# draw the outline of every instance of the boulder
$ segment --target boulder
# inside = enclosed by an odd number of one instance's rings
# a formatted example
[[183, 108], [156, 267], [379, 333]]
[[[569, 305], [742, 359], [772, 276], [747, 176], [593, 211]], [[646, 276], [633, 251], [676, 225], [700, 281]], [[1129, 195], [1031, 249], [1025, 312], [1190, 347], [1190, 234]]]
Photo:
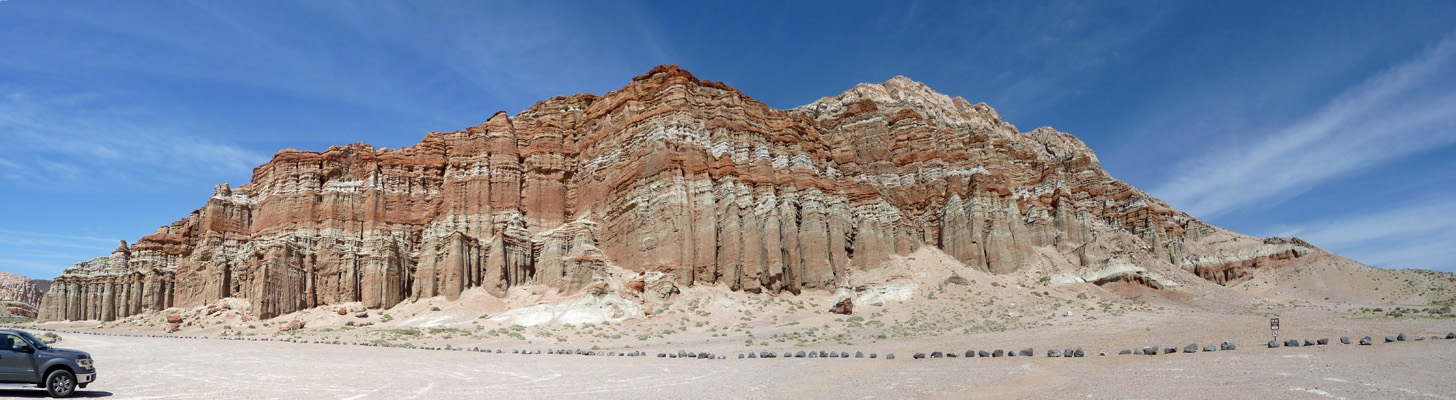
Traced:
[[1329, 343], [1329, 339], [1327, 338], [1321, 338], [1316, 341], [1317, 346], [1318, 345], [1328, 345]]
[[1218, 350], [1217, 346], [1212, 344], [1208, 344], [1210, 345], [1206, 345], [1203, 349], [1204, 352], [1213, 352]]
[[912, 355], [913, 360], [914, 359], [924, 359], [926, 356], [926, 354], [922, 352], [918, 352]]
[[1143, 354], [1146, 355], [1157, 355], [1159, 351], [1159, 348], [1155, 346], [1151, 346], [1143, 349]]
[[1164, 354], [1174, 354], [1178, 352], [1178, 348], [1176, 347], [1168, 347], [1164, 350]]
[[818, 358], [818, 353], [816, 352], [809, 352], [808, 354], [808, 358]]
[[1371, 336], [1367, 336], [1362, 338], [1359, 342], [1360, 345], [1364, 345], [1368, 346], [1373, 344]]
[[1133, 351], [1124, 349], [1124, 350], [1119, 351], [1118, 355], [1131, 355]]
[[975, 357], [976, 353], [972, 350], [969, 350], [965, 351], [964, 355], [966, 358], [970, 358]]
[[748, 357], [744, 354], [740, 353], [739, 355], [738, 353], [738, 359], [744, 359]]
[[1456, 332], [1447, 333], [1449, 334], [1444, 338], [1449, 339], [1456, 339]]
[[169, 322], [166, 326], [165, 331], [168, 333], [173, 333], [179, 330], [180, 328], [180, 323], [173, 323]]
[[931, 359], [932, 358], [943, 358], [944, 354], [943, 353], [939, 351], [935, 351], [930, 354]]
[[818, 353], [820, 358], [826, 358], [828, 355], [828, 353], [822, 350]]
[[347, 308], [342, 308], [342, 307], [337, 310], [338, 315], [348, 315], [348, 311]]
[[853, 303], [851, 298], [846, 297], [846, 298], [842, 300], [833, 306], [830, 311], [837, 314], [850, 315], [853, 311]]
[[991, 353], [991, 357], [996, 358], [997, 358], [1001, 357], [1005, 355], [1005, 352], [1002, 350], [996, 350]]
[[751, 352], [747, 354], [746, 358], [751, 359], [755, 359], [757, 358], [757, 354]]
[[1061, 357], [1061, 351], [1060, 351], [1056, 349], [1049, 349], [1047, 352], [1047, 356], [1050, 357]]
[[1299, 347], [1301, 343], [1297, 340], [1291, 339], [1285, 341], [1284, 344], [1285, 347]]
[[170, 315], [166, 316], [166, 322], [170, 324], [180, 324], [183, 320], [181, 316], [179, 315]]
[[1277, 341], [1271, 340], [1268, 344], [1269, 349], [1270, 348], [1276, 348], [1281, 347], [1280, 343]]
[[1341, 344], [1345, 344], [1347, 345], [1352, 343], [1350, 338], [1348, 337], [1343, 337], [1343, 336], [1339, 339], [1341, 343]]
[[946, 357], [951, 358], [956, 358], [958, 357], [958, 353], [954, 352], [946, 352], [945, 355]]
[[1139, 349], [1135, 349], [1133, 352], [1134, 355], [1144, 355], [1144, 350], [1140, 348]]
[[890, 360], [896, 359], [893, 353], [888, 353], [885, 359]]
[[1397, 341], [1397, 337], [1387, 336], [1385, 338], [1385, 342], [1388, 343], [1392, 343]]
[[1080, 347], [1075, 350], [1074, 355], [1076, 357], [1084, 357], [1085, 355], [1085, 351], [1081, 348]]
[[1407, 339], [1406, 335], [1403, 333], [1401, 333], [1396, 337], [1397, 341], [1406, 341]]
[[1231, 350], [1235, 350], [1236, 348], [1235, 344], [1231, 342], [1227, 341], [1223, 341], [1220, 346], [1220, 350], [1226, 351]]
[[798, 351], [795, 355], [795, 358], [805, 358], [806, 356], [806, 352], [801, 350], [802, 351]]
[[1303, 342], [1303, 346], [1312, 346], [1316, 345], [1315, 342], [1311, 341], [1312, 340], [1305, 339]]
[[1199, 347], [1195, 344], [1191, 344], [1183, 348], [1183, 353], [1195, 353], [1198, 351]]
[[864, 358], [864, 354], [861, 352], [857, 351], [854, 357], [857, 358]]
[[877, 358], [877, 353], [870, 353], [869, 358], [873, 359]]
[[977, 352], [977, 356], [980, 357], [990, 357], [992, 356], [992, 352], [985, 350], [981, 350]]

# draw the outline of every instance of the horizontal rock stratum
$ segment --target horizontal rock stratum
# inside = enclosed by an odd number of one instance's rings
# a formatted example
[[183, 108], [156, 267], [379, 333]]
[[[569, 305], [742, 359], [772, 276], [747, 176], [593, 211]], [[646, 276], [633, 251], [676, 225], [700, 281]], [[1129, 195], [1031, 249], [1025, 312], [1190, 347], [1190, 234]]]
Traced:
[[1223, 285], [1248, 278], [1252, 271], [1297, 258], [1313, 248], [1299, 240], [1268, 240], [1235, 234], [1204, 223], [1103, 172], [1094, 153], [1072, 135], [1046, 128], [1021, 133], [988, 106], [936, 93], [922, 84], [900, 76], [880, 84], [861, 84], [842, 94], [789, 110], [772, 109], [725, 84], [701, 80], [675, 66], [661, 66], [602, 96], [582, 94], [545, 100], [514, 116], [499, 111], [481, 125], [454, 132], [431, 132], [416, 146], [390, 150], [359, 144], [314, 151], [283, 150], [253, 172], [252, 182], [236, 188], [220, 184], [202, 209], [106, 256], [74, 265], [56, 278], [39, 311], [43, 320], [110, 320], [176, 306], [196, 306], [226, 297], [247, 298], [257, 316], [267, 318], [311, 307], [350, 302], [385, 308], [410, 298], [452, 297], [477, 286], [498, 297], [517, 285], [541, 285], [567, 292], [588, 289], [612, 267], [653, 274], [676, 286], [725, 285], [734, 290], [773, 293], [835, 288], [924, 246], [935, 247], [972, 268], [999, 274], [1035, 268], [1063, 279], [1100, 284], [1115, 280], [1163, 288], [1153, 270], [1186, 271]]

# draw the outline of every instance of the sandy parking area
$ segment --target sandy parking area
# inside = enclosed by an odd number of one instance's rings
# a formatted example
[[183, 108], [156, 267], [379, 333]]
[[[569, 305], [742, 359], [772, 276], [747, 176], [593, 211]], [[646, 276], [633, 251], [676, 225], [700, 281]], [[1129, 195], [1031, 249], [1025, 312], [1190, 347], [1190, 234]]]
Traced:
[[[78, 396], [123, 399], [187, 398], [192, 399], [259, 399], [616, 398], [1312, 398], [1456, 398], [1451, 366], [1456, 364], [1456, 340], [1430, 340], [1369, 346], [1348, 345], [1271, 349], [1246, 344], [1236, 351], [1150, 356], [1090, 356], [1080, 359], [1048, 359], [1040, 348], [1037, 357], [914, 360], [902, 352], [896, 360], [842, 359], [738, 359], [716, 360], [493, 354], [310, 344], [68, 334], [63, 346], [89, 351], [96, 357], [101, 379]], [[40, 397], [41, 390], [0, 389], [0, 397]]]

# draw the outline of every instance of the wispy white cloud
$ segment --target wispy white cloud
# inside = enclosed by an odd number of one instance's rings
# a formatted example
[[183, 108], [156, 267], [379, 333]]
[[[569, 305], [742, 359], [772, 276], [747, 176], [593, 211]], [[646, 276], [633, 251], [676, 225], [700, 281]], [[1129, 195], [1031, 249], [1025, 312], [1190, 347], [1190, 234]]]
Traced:
[[207, 173], [237, 174], [267, 160], [266, 156], [238, 146], [214, 142], [196, 134], [170, 118], [151, 115], [139, 109], [120, 109], [109, 105], [97, 95], [36, 96], [20, 91], [10, 91], [0, 98], [0, 140], [6, 144], [1, 150], [0, 175], [8, 180], [41, 185], [93, 185], [103, 183], [124, 184], [156, 180], [164, 176], [194, 176]]
[[[1360, 172], [1405, 156], [1443, 147], [1456, 141], [1456, 92], [1452, 71], [1456, 55], [1456, 35], [1449, 35], [1405, 63], [1377, 74], [1360, 84], [1347, 89], [1316, 112], [1258, 139], [1202, 154], [1174, 169], [1174, 177], [1150, 191], [1173, 205], [1200, 217], [1213, 217], [1242, 207], [1275, 204], [1332, 179]], [[1242, 132], [1228, 132], [1230, 137], [1245, 137]]]
[[1432, 196], [1420, 201], [1397, 205], [1370, 213], [1322, 219], [1302, 223], [1296, 228], [1275, 228], [1276, 234], [1282, 236], [1298, 236], [1314, 244], [1364, 263], [1383, 267], [1449, 269], [1456, 267], [1456, 254], [1451, 253], [1456, 247], [1456, 202], [1450, 201], [1450, 196]]

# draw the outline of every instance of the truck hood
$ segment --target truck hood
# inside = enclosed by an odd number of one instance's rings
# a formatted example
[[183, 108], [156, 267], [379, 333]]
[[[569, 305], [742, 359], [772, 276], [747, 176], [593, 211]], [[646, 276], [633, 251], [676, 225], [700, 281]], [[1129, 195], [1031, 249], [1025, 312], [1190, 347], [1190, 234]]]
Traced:
[[53, 348], [41, 351], [42, 352], [55, 357], [66, 357], [74, 359], [85, 357], [90, 358], [89, 353], [81, 351], [68, 349], [58, 348]]

